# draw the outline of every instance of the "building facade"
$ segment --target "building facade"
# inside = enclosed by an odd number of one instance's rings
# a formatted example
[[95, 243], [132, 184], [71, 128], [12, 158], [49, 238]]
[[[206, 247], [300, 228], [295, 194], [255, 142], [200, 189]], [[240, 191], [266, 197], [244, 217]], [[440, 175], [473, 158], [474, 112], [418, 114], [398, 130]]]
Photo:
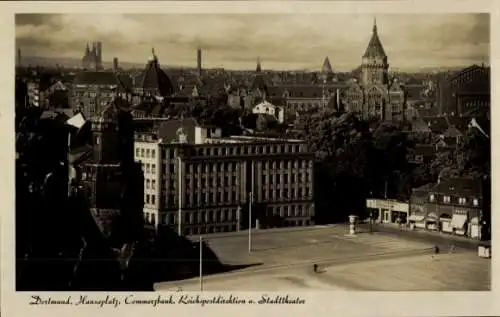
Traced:
[[131, 80], [128, 75], [111, 72], [83, 71], [76, 74], [69, 92], [70, 100], [69, 99], [70, 107], [75, 111], [79, 111], [87, 118], [95, 116], [102, 112], [117, 96], [124, 98], [128, 100], [130, 96], [129, 92], [131, 84]]
[[414, 190], [411, 200], [410, 216], [409, 220], [412, 228], [422, 228], [427, 230], [443, 232], [468, 237], [474, 239], [481, 239], [488, 230], [491, 206], [486, 182], [478, 179], [458, 178], [442, 181], [437, 184], [429, 184]]
[[405, 119], [405, 93], [403, 87], [395, 80], [389, 78], [389, 68], [388, 59], [379, 37], [376, 23], [374, 23], [372, 35], [366, 50], [362, 57], [360, 81], [353, 82], [343, 90], [342, 101], [344, 110], [355, 113], [365, 119], [372, 118], [376, 118], [380, 120], [397, 121], [401, 121]]
[[438, 84], [438, 101], [439, 113], [442, 115], [473, 116], [479, 111], [485, 111], [489, 112], [491, 95], [490, 89], [490, 68], [483, 66], [473, 65], [462, 70], [450, 78], [442, 79]]
[[314, 218], [312, 177], [313, 154], [308, 151], [305, 143], [297, 140], [283, 140], [248, 137], [221, 138], [217, 130], [198, 126], [193, 129], [181, 127], [175, 131], [178, 140], [148, 136], [137, 136], [135, 144], [135, 159], [142, 162], [145, 178], [145, 197], [144, 217], [149, 224], [157, 226], [166, 225], [177, 230], [180, 222], [182, 234], [194, 234], [235, 231], [247, 228], [250, 209], [252, 210], [252, 226], [262, 228], [284, 226], [301, 226], [314, 224]]

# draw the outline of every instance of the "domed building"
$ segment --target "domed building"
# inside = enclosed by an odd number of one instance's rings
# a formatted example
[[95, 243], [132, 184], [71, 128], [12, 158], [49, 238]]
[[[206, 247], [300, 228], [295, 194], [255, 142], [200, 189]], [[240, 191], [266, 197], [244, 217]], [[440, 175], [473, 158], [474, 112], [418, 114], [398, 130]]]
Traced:
[[152, 51], [152, 56], [149, 58], [144, 71], [141, 76], [134, 89], [135, 93], [141, 95], [145, 97], [149, 96], [165, 98], [171, 96], [174, 92], [174, 87], [170, 78], [160, 67], [157, 55], [155, 53], [154, 48]]
[[397, 121], [404, 121], [405, 95], [403, 87], [395, 80], [389, 79], [389, 68], [388, 59], [379, 37], [376, 21], [374, 21], [372, 35], [368, 45], [362, 58], [360, 81], [353, 82], [343, 91], [342, 102], [347, 111], [355, 113], [365, 119], [372, 118], [376, 118], [380, 120]]

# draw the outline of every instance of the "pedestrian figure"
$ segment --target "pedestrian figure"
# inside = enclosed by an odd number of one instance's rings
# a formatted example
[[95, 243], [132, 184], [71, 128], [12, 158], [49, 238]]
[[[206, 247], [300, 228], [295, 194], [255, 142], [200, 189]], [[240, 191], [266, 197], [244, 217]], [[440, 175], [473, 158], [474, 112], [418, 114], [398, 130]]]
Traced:
[[454, 252], [455, 248], [454, 244], [450, 244], [450, 248], [449, 252], [452, 253]]
[[313, 267], [314, 272], [317, 273], [318, 273], [318, 265], [316, 264], [314, 264]]
[[436, 255], [439, 254], [440, 250], [438, 246], [436, 245], [435, 244], [434, 251], [434, 252]]

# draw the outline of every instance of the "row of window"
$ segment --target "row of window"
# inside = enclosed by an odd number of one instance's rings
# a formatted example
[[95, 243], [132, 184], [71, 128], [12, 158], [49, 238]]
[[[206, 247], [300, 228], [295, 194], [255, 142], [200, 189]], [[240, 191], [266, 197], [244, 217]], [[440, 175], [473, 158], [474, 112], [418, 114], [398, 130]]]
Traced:
[[[465, 205], [468, 204], [468, 199], [463, 197], [455, 197], [454, 196], [453, 201], [461, 205]], [[452, 197], [450, 196], [442, 196], [442, 202], [445, 203], [451, 203], [452, 201]], [[479, 205], [479, 201], [477, 198], [473, 198], [472, 201], [473, 206], [477, 206]], [[429, 201], [432, 202], [436, 201], [436, 196], [433, 194], [432, 193], [429, 197]]]
[[[292, 153], [299, 153], [301, 149], [299, 144], [255, 144], [251, 145], [241, 144], [236, 146], [212, 147], [196, 147], [192, 148], [193, 153], [190, 153], [195, 156], [214, 156], [237, 155], [262, 154], [269, 154]], [[176, 155], [175, 150], [168, 148], [166, 149], [162, 149], [162, 159], [168, 158], [173, 159]]]
[[262, 195], [266, 201], [271, 200], [271, 201], [287, 199], [293, 199], [308, 198], [312, 197], [312, 187], [306, 186], [302, 186], [299, 189], [293, 188], [289, 192], [288, 188], [284, 188], [276, 190], [263, 190]]
[[[212, 192], [208, 191], [202, 192], [191, 192], [183, 194], [183, 206], [196, 207], [206, 205], [220, 205], [235, 204], [241, 202], [241, 197], [240, 193], [237, 189]], [[290, 190], [286, 188], [275, 190], [276, 189], [262, 191], [260, 196], [263, 201], [281, 201], [294, 200], [311, 199], [313, 195], [312, 187], [308, 186], [305, 186], [298, 189], [294, 187]], [[167, 194], [166, 190], [162, 192], [165, 205], [169, 208], [174, 208], [178, 203], [178, 193], [172, 190]], [[154, 204], [155, 202], [154, 195], [146, 194], [146, 203]]]
[[142, 168], [143, 172], [148, 174], [153, 173], [153, 174], [156, 173], [156, 164], [144, 163], [142, 163]]
[[136, 158], [150, 158], [155, 159], [156, 157], [156, 150], [154, 149], [148, 149], [140, 148], [136, 148], [136, 152], [135, 154]]
[[148, 189], [154, 189], [152, 190], [156, 189], [156, 181], [155, 179], [149, 180], [151, 179], [145, 179], [145, 185], [146, 183], [145, 188]]

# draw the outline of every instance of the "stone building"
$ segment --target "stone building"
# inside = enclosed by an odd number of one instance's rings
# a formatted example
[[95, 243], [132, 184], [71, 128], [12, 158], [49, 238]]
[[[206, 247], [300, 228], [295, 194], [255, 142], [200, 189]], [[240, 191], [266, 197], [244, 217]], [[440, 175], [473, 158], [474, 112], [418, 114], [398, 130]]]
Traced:
[[396, 121], [400, 121], [404, 120], [405, 106], [405, 93], [403, 87], [395, 80], [389, 78], [389, 68], [388, 59], [379, 37], [376, 22], [374, 22], [372, 36], [362, 58], [361, 71], [361, 77], [359, 82], [357, 81], [350, 84], [343, 92], [342, 102], [346, 111], [357, 113], [363, 118], [376, 118], [380, 120]]
[[197, 124], [194, 119], [165, 121], [156, 134], [137, 134], [135, 144], [135, 159], [142, 162], [145, 178], [145, 201], [144, 214], [146, 222], [157, 227], [164, 225], [177, 229], [179, 224], [179, 213], [182, 234], [193, 234], [235, 231], [248, 227], [249, 209], [252, 208], [252, 226], [267, 227], [290, 226], [301, 226], [314, 224], [313, 194], [313, 153], [309, 152], [304, 141], [236, 136], [222, 139], [219, 129], [212, 127], [204, 127]]
[[491, 205], [490, 186], [488, 181], [478, 179], [464, 178], [453, 178], [433, 184], [428, 184], [413, 191], [410, 206], [410, 215], [409, 220], [412, 228], [422, 228], [433, 231], [441, 231], [447, 233], [463, 236], [475, 239], [485, 238], [488, 234], [491, 215]]
[[130, 91], [131, 83], [131, 79], [128, 75], [114, 72], [96, 71], [83, 71], [76, 74], [69, 92], [69, 103], [71, 108], [75, 111], [81, 112], [86, 118], [90, 118], [99, 114], [113, 101], [115, 97], [119, 96], [128, 100], [131, 98]]

